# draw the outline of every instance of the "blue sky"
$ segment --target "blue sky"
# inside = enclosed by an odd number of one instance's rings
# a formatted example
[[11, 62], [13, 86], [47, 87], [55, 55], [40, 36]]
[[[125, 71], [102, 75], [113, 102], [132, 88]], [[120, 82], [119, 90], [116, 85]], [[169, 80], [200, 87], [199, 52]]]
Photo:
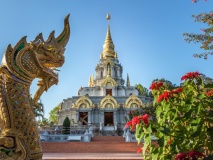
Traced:
[[[95, 67], [99, 60], [100, 55], [105, 38], [107, 28], [106, 13], [110, 11], [111, 19], [111, 32], [120, 63], [123, 65], [123, 74], [125, 80], [128, 72], [129, 73], [131, 85], [139, 83], [148, 88], [152, 80], [158, 78], [165, 78], [178, 85], [180, 81], [181, 76], [190, 71], [198, 71], [210, 77], [213, 77], [212, 66], [213, 68], [213, 56], [206, 60], [193, 58], [193, 53], [203, 53], [199, 48], [200, 44], [189, 44], [184, 41], [182, 36], [184, 32], [195, 33], [201, 33], [200, 28], [206, 27], [201, 23], [195, 23], [191, 15], [203, 12], [210, 12], [213, 7], [213, 1], [210, 0], [206, 2], [201, 1], [195, 5], [189, 0], [115, 0], [62, 0], [58, 1], [54, 0], [38, 0], [34, 1], [24, 0], [20, 1], [14, 0], [1, 1], [0, 10], [0, 55], [2, 56], [8, 44], [15, 45], [21, 37], [27, 35], [28, 42], [34, 39], [42, 31], [45, 40], [51, 31], [55, 30], [57, 37], [63, 29], [63, 20], [66, 15], [70, 13], [71, 36], [65, 53], [66, 60], [59, 74], [59, 84], [54, 86], [47, 92], [43, 94], [41, 98], [45, 108], [45, 117], [49, 117], [49, 111], [64, 99], [77, 95], [78, 89], [82, 86], [87, 86], [90, 74], [95, 74]], [[35, 80], [31, 88], [31, 92], [33, 95], [37, 88]]]

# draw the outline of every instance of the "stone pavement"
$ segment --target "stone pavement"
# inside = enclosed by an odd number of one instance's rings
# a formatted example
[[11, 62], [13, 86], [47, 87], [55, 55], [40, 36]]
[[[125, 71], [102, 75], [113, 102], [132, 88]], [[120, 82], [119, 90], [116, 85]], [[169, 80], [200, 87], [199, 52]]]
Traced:
[[43, 160], [60, 160], [64, 159], [69, 160], [77, 160], [75, 159], [82, 160], [142, 160], [140, 154], [132, 153], [44, 153], [43, 156]]

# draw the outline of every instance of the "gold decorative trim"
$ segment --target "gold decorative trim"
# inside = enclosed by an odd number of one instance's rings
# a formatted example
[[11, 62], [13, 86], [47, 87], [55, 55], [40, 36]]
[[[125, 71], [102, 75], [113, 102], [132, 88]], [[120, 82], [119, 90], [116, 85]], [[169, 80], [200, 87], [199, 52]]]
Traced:
[[107, 86], [107, 85], [109, 82], [111, 86], [118, 86], [117, 82], [110, 76], [106, 77], [106, 78], [102, 80], [101, 85], [102, 86]]
[[104, 97], [101, 101], [99, 106], [101, 107], [99, 108], [118, 108], [119, 106], [119, 105], [115, 99], [110, 95], [108, 93], [108, 95]]
[[132, 94], [126, 101], [124, 105], [124, 108], [137, 108], [144, 107], [144, 104], [142, 102], [136, 95]]
[[73, 104], [72, 107], [73, 108], [92, 108], [93, 106], [93, 104], [91, 100], [85, 95], [83, 96], [82, 96], [76, 101], [77, 102]]

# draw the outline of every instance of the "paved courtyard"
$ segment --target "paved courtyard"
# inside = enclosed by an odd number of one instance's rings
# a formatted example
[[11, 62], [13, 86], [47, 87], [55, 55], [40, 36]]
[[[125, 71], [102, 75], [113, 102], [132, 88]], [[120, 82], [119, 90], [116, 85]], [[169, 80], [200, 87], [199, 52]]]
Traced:
[[57, 160], [64, 159], [68, 160], [83, 159], [87, 160], [86, 159], [90, 160], [97, 159], [97, 160], [101, 159], [117, 160], [121, 159], [136, 160], [142, 159], [140, 155], [141, 154], [129, 153], [44, 153], [43, 158], [43, 160], [48, 160], [52, 159], [54, 160], [59, 159]]

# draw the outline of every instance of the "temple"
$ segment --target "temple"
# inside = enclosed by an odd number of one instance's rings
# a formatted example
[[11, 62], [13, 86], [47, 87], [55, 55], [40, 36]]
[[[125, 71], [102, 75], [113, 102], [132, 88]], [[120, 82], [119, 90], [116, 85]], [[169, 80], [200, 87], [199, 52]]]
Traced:
[[127, 75], [126, 84], [123, 78], [123, 68], [121, 64], [118, 59], [118, 55], [115, 49], [111, 34], [110, 27], [110, 22], [111, 17], [108, 13], [107, 16], [108, 24], [106, 36], [103, 46], [103, 50], [100, 55], [100, 59], [98, 63], [95, 68], [96, 76], [91, 75], [89, 78], [88, 87], [80, 87], [78, 92], [78, 96], [74, 96], [63, 100], [61, 107], [58, 113], [58, 125], [62, 125], [65, 118], [68, 117], [71, 121], [72, 125], [92, 125], [96, 127], [102, 127], [106, 129], [111, 128], [115, 130], [122, 130], [124, 126], [125, 122], [125, 116], [132, 110], [139, 108], [143, 108], [147, 104], [152, 103], [153, 99], [151, 97], [141, 96], [138, 95], [138, 91], [135, 87], [130, 85], [130, 79], [128, 73]]

